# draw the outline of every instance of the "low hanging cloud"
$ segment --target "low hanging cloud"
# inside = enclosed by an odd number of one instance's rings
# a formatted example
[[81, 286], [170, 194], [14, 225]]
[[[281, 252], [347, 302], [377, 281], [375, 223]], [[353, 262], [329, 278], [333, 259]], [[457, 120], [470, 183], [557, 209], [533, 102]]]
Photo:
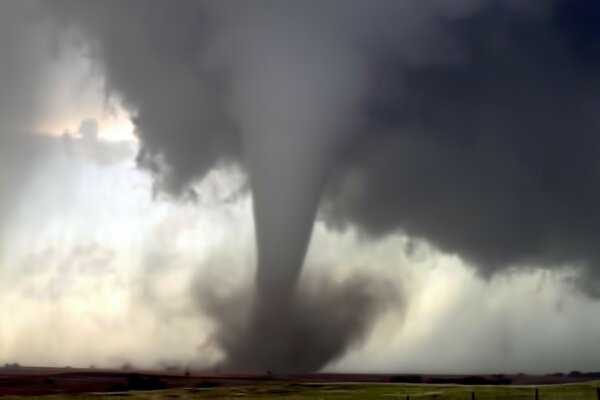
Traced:
[[463, 60], [457, 64], [429, 67], [407, 68], [399, 75], [388, 65], [381, 65], [380, 90], [371, 108], [374, 125], [369, 133], [359, 136], [346, 153], [327, 194], [327, 217], [333, 226], [356, 225], [369, 235], [379, 236], [400, 230], [412, 236], [425, 239], [444, 251], [457, 253], [478, 266], [486, 273], [517, 264], [555, 266], [571, 263], [597, 273], [600, 260], [595, 232], [600, 224], [600, 156], [600, 95], [599, 86], [600, 54], [599, 37], [600, 6], [593, 2], [553, 1], [543, 13], [516, 14], [500, 6], [484, 8], [476, 17], [465, 20], [454, 29], [463, 51]]

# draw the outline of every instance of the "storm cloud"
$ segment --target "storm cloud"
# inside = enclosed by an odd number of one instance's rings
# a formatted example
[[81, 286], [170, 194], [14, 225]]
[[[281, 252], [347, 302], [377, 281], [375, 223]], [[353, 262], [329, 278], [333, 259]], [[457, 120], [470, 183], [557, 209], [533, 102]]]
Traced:
[[[330, 227], [354, 227], [374, 238], [399, 231], [424, 240], [445, 252], [456, 253], [486, 273], [517, 265], [557, 266], [568, 263], [593, 271], [600, 255], [595, 245], [595, 229], [600, 224], [598, 145], [598, 87], [600, 6], [591, 1], [394, 1], [255, 1], [242, 3], [225, 1], [97, 1], [54, 0], [46, 2], [50, 11], [83, 37], [83, 48], [104, 72], [107, 92], [120, 97], [133, 116], [140, 142], [139, 164], [153, 173], [157, 187], [174, 195], [186, 194], [211, 170], [230, 163], [244, 165], [252, 189], [258, 253], [256, 321], [277, 321], [281, 313], [272, 304], [293, 313], [296, 287], [319, 204]], [[264, 333], [251, 325], [241, 342], [221, 344], [234, 360], [239, 345], [254, 346], [255, 337], [281, 337], [281, 332]], [[253, 366], [260, 369], [273, 364], [288, 370], [291, 364], [271, 359]], [[326, 364], [325, 360], [305, 367], [315, 370]]]
[[338, 173], [328, 192], [328, 215], [332, 224], [355, 224], [371, 235], [378, 236], [399, 230], [428, 241], [444, 251], [457, 253], [487, 272], [517, 264], [556, 266], [570, 263], [596, 270], [600, 260], [595, 235], [600, 223], [600, 212], [597, 206], [600, 197], [599, 118], [600, 6], [592, 1], [559, 1], [543, 13], [515, 14], [502, 7], [489, 7], [455, 27], [463, 52], [461, 63], [432, 67], [404, 68], [402, 74], [395, 73], [399, 66], [382, 65], [376, 100], [371, 105], [372, 129], [356, 139], [337, 168]]

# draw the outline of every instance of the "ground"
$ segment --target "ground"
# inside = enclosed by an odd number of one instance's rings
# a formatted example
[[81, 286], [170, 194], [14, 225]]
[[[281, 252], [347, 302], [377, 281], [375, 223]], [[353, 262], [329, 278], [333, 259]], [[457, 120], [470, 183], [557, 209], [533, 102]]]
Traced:
[[[84, 370], [19, 368], [14, 370], [0, 370], [0, 400], [22, 400], [42, 396], [45, 400], [129, 399], [133, 400], [152, 399], [236, 398], [253, 399], [281, 398], [292, 399], [427, 399], [450, 400], [535, 399], [542, 400], [600, 400], [600, 381], [583, 381], [581, 377], [549, 375], [537, 377], [524, 375], [504, 376], [479, 376], [473, 377], [421, 375], [417, 378], [427, 383], [390, 383], [390, 381], [409, 380], [418, 376], [414, 375], [354, 375], [332, 374], [290, 375], [253, 375], [191, 374], [183, 372], [101, 371]], [[497, 381], [500, 379], [509, 380], [518, 384], [502, 384], [472, 385], [429, 382], [478, 380]], [[575, 382], [564, 383], [570, 379]]]
[[[353, 384], [349, 383], [329, 384], [264, 383], [211, 388], [173, 389], [150, 391], [134, 391], [122, 392], [66, 394], [43, 396], [47, 400], [70, 399], [75, 400], [119, 398], [135, 400], [142, 399], [166, 399], [223, 398], [266, 399], [280, 398], [293, 399], [413, 399], [465, 400], [474, 398], [479, 399], [536, 399], [535, 388], [528, 386], [480, 386], [407, 384]], [[593, 400], [597, 400], [596, 389], [600, 383], [596, 382], [542, 386], [537, 394], [540, 400]], [[31, 396], [7, 396], [2, 400], [21, 400], [31, 398]]]

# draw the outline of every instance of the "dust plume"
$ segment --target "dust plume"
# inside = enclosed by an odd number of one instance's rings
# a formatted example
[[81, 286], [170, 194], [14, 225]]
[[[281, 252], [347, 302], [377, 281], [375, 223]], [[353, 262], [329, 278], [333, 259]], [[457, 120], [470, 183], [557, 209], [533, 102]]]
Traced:
[[226, 371], [248, 371], [262, 373], [269, 371], [278, 373], [317, 371], [344, 355], [348, 349], [361, 344], [367, 333], [372, 322], [386, 309], [394, 305], [400, 314], [403, 310], [403, 301], [389, 283], [361, 274], [339, 282], [322, 273], [309, 276], [297, 289], [297, 295], [291, 304], [282, 305], [276, 302], [261, 304], [260, 314], [255, 314], [254, 293], [246, 287], [227, 295], [220, 295], [211, 282], [198, 280], [194, 286], [194, 295], [199, 307], [211, 316], [218, 316], [216, 327], [207, 345], [215, 345], [224, 353], [224, 359], [214, 367]]

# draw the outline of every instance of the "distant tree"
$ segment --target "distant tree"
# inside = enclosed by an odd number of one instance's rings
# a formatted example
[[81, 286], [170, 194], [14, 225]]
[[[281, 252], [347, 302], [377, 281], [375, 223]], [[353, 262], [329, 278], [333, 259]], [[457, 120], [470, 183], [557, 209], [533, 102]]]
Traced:
[[504, 375], [505, 374], [496, 374], [498, 375], [494, 375], [494, 379], [493, 384], [504, 385], [508, 385], [512, 383], [512, 380]]
[[390, 382], [395, 383], [421, 383], [423, 382], [423, 378], [419, 375], [395, 375], [390, 378]]
[[136, 373], [130, 373], [127, 378], [128, 382], [128, 388], [131, 390], [156, 390], [168, 388], [166, 384], [156, 376], [153, 375], [149, 376], [143, 376]]
[[108, 390], [110, 392], [123, 392], [128, 390], [128, 388], [124, 383], [120, 382], [118, 382], [111, 386]]

